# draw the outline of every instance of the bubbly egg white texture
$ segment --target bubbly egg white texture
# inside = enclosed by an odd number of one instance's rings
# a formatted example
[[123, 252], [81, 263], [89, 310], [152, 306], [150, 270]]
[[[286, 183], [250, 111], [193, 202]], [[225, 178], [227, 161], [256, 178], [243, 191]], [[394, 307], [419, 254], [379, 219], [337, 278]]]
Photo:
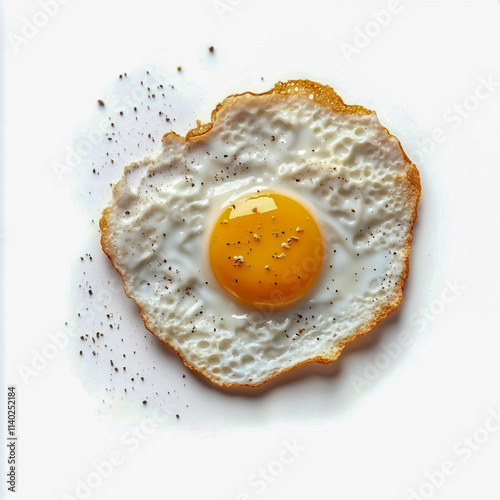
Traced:
[[[228, 98], [218, 110], [211, 130], [184, 138], [171, 133], [164, 136], [161, 155], [129, 165], [114, 190], [112, 203], [105, 211], [101, 223], [103, 248], [123, 278], [126, 294], [136, 301], [147, 329], [176, 350], [185, 364], [221, 386], [259, 385], [282, 372], [310, 361], [328, 362], [337, 358], [345, 345], [359, 335], [367, 332], [399, 305], [408, 270], [409, 249], [420, 191], [418, 172], [405, 155], [398, 141], [382, 127], [373, 111], [328, 106], [310, 87], [287, 83], [280, 91], [259, 95], [245, 94]], [[222, 209], [245, 193], [261, 190], [276, 190], [307, 204], [324, 235], [324, 258], [317, 282], [301, 300], [286, 308], [275, 311], [247, 306], [230, 297], [215, 280], [208, 258], [211, 231]]]

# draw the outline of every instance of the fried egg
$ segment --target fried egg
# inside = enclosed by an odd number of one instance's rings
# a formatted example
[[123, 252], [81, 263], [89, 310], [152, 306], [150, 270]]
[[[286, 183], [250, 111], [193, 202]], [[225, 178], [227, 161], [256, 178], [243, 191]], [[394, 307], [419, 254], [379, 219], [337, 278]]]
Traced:
[[137, 303], [146, 328], [176, 351], [185, 365], [223, 387], [243, 385], [257, 386], [286, 371], [309, 362], [329, 363], [337, 358], [347, 343], [366, 333], [400, 305], [409, 267], [410, 247], [420, 194], [419, 173], [398, 142], [379, 122], [375, 113], [360, 106], [346, 105], [330, 87], [302, 80], [276, 84], [271, 91], [261, 94], [247, 93], [228, 97], [213, 111], [210, 123], [199, 126], [183, 137], [171, 131], [163, 137], [161, 154], [127, 166], [100, 221], [102, 247], [122, 277], [126, 294]]

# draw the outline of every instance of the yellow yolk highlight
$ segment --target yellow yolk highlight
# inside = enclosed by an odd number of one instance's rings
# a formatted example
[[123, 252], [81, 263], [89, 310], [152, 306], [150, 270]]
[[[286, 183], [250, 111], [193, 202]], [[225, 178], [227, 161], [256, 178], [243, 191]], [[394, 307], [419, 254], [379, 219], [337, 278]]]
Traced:
[[286, 195], [266, 191], [241, 198], [223, 210], [214, 227], [209, 242], [209, 257], [211, 266], [216, 279], [226, 292], [243, 303], [255, 307], [270, 309], [278, 309], [288, 306], [303, 297], [316, 281], [324, 258], [323, 238], [319, 226], [310, 212], [302, 204]]

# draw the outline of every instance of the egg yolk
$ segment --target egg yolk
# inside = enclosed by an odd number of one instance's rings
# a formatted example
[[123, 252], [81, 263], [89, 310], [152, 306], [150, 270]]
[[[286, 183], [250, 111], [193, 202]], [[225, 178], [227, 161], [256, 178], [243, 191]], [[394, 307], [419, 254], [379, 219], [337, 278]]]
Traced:
[[309, 210], [296, 200], [279, 193], [263, 191], [239, 199], [223, 210], [214, 227], [209, 242], [209, 257], [212, 270], [217, 280], [226, 292], [246, 305], [273, 310], [288, 306], [302, 298], [314, 284], [320, 271], [324, 257], [323, 238], [319, 227]]

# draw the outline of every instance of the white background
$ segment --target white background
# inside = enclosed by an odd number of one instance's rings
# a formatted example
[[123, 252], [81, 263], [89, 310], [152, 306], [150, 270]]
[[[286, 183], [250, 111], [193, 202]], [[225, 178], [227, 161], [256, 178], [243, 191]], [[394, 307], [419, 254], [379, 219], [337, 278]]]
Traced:
[[[265, 499], [311, 497], [376, 500], [500, 498], [500, 377], [498, 321], [498, 284], [500, 277], [496, 231], [498, 227], [500, 72], [500, 1], [275, 1], [253, 0], [140, 1], [80, 0], [50, 2], [45, 15], [41, 1], [3, 1], [3, 100], [4, 220], [1, 229], [5, 346], [2, 350], [2, 429], [5, 433], [5, 387], [16, 384], [18, 404], [18, 492], [7, 497], [24, 499], [113, 498]], [[339, 361], [328, 366], [305, 366], [257, 389], [221, 391], [185, 369], [177, 357], [146, 333], [133, 303], [124, 297], [119, 280], [99, 247], [97, 220], [125, 163], [157, 150], [162, 134], [172, 129], [185, 134], [199, 119], [206, 122], [213, 107], [229, 93], [268, 90], [278, 80], [309, 78], [334, 87], [346, 101], [375, 109], [382, 123], [400, 139], [405, 150], [421, 171], [423, 192], [404, 303], [399, 312], [366, 337], [349, 346]], [[159, 95], [148, 98], [140, 80]], [[410, 333], [410, 343], [399, 342], [403, 333]], [[158, 84], [163, 84], [166, 97], [160, 100]], [[89, 144], [84, 154], [69, 155]], [[3, 461], [1, 489], [6, 489]]]

